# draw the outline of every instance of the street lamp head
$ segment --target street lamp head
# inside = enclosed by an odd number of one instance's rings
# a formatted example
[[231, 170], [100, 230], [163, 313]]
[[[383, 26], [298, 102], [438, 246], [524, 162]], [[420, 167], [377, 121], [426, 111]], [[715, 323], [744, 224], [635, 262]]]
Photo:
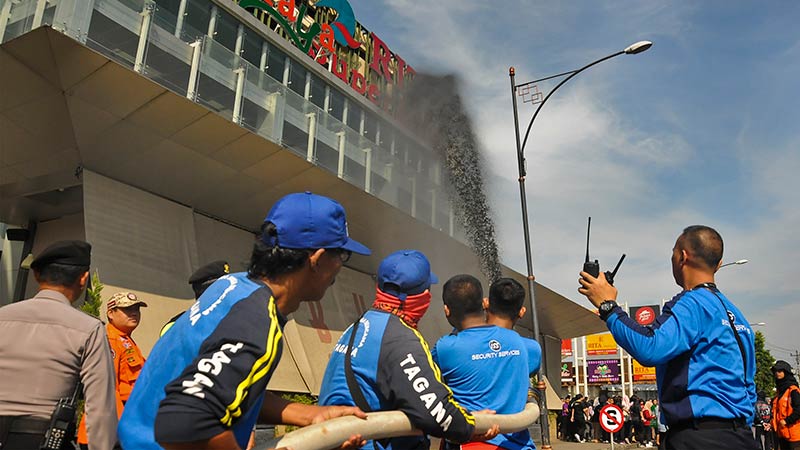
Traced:
[[651, 41], [640, 41], [631, 45], [624, 50], [624, 54], [636, 54], [641, 53], [649, 49], [653, 44]]

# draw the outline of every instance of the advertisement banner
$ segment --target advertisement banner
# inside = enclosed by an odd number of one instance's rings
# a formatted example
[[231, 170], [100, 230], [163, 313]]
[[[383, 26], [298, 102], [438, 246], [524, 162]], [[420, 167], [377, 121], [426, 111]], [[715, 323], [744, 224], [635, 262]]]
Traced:
[[562, 358], [567, 357], [571, 357], [573, 354], [572, 343], [571, 339], [563, 339], [561, 345], [561, 354]]
[[619, 360], [613, 359], [607, 359], [605, 360], [591, 360], [587, 361], [587, 365], [588, 383], [593, 384], [618, 383], [620, 382], [620, 369]]
[[633, 358], [633, 382], [656, 382], [656, 371], [655, 367], [647, 367], [643, 366], [637, 361]]
[[565, 383], [574, 384], [574, 368], [573, 363], [569, 362], [561, 362], [561, 380], [562, 384]]
[[604, 333], [602, 334], [598, 334], [586, 336], [586, 343], [587, 355], [591, 356], [604, 355], [615, 355], [617, 352], [617, 344], [610, 333]]
[[629, 309], [631, 318], [641, 325], [645, 326], [652, 325], [657, 317], [660, 315], [660, 305], [646, 305], [644, 306], [631, 306]]
[[599, 359], [592, 361], [586, 361], [586, 370], [589, 377], [588, 382], [597, 384], [598, 383], [619, 383], [620, 378], [619, 373], [619, 359]]

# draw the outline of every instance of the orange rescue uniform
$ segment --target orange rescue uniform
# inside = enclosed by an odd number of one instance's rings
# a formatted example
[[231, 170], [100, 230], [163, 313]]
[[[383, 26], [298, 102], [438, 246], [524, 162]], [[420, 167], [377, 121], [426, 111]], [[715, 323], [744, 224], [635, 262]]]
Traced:
[[[145, 360], [140, 350], [132, 338], [109, 323], [106, 328], [112, 354], [116, 380], [117, 416], [121, 416], [123, 409], [123, 405], [129, 398], [135, 383], [143, 367]], [[77, 439], [79, 444], [88, 444], [85, 414], [80, 423]]]
[[784, 420], [793, 413], [791, 402], [791, 393], [794, 391], [800, 392], [799, 386], [791, 385], [780, 398], [776, 397], [773, 401], [773, 410], [772, 427], [780, 438], [792, 442], [796, 442], [800, 441], [800, 420], [790, 425], [784, 426], [780, 424], [780, 420]]

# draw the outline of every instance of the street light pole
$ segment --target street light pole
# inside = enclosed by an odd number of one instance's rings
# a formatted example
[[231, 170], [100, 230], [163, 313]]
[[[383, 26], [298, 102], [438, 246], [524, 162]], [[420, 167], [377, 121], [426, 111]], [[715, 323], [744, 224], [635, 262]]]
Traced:
[[[524, 156], [524, 150], [533, 124], [540, 111], [552, 94], [568, 81], [581, 72], [599, 63], [623, 54], [637, 54], [647, 50], [653, 45], [651, 41], [639, 41], [623, 50], [594, 61], [584, 66], [579, 69], [517, 85], [515, 81], [515, 70], [513, 66], [509, 68], [514, 120], [518, 166], [520, 197], [527, 269], [527, 281], [531, 307], [531, 318], [534, 337], [541, 347], [543, 359], [538, 376], [539, 381], [537, 387], [539, 392], [540, 424], [542, 431], [542, 446], [543, 450], [551, 449], [549, 431], [548, 414], [544, 379], [547, 375], [545, 343], [543, 338], [540, 334], [538, 317], [536, 305], [531, 243], [529, 229], [525, 183], [526, 175], [526, 162]], [[550, 91], [538, 106], [526, 130], [524, 139], [520, 141], [519, 121], [516, 94], [517, 88], [560, 76], [567, 76]]]

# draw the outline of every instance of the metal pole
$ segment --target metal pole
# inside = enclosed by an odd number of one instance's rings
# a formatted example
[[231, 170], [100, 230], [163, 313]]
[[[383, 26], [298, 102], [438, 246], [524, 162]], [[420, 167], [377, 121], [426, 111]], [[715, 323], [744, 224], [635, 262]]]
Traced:
[[[543, 356], [545, 344], [540, 334], [535, 295], [535, 290], [530, 239], [527, 207], [525, 185], [526, 170], [524, 157], [520, 141], [518, 112], [516, 96], [515, 79], [515, 69], [510, 66], [509, 71], [516, 139], [520, 194], [527, 269], [527, 280], [531, 309], [532, 328], [534, 337], [541, 347]], [[538, 385], [540, 396], [540, 423], [542, 434], [542, 449], [550, 449], [549, 422], [547, 416], [546, 386], [542, 378], [547, 376], [546, 361], [543, 357], [537, 377], [539, 381]]]

